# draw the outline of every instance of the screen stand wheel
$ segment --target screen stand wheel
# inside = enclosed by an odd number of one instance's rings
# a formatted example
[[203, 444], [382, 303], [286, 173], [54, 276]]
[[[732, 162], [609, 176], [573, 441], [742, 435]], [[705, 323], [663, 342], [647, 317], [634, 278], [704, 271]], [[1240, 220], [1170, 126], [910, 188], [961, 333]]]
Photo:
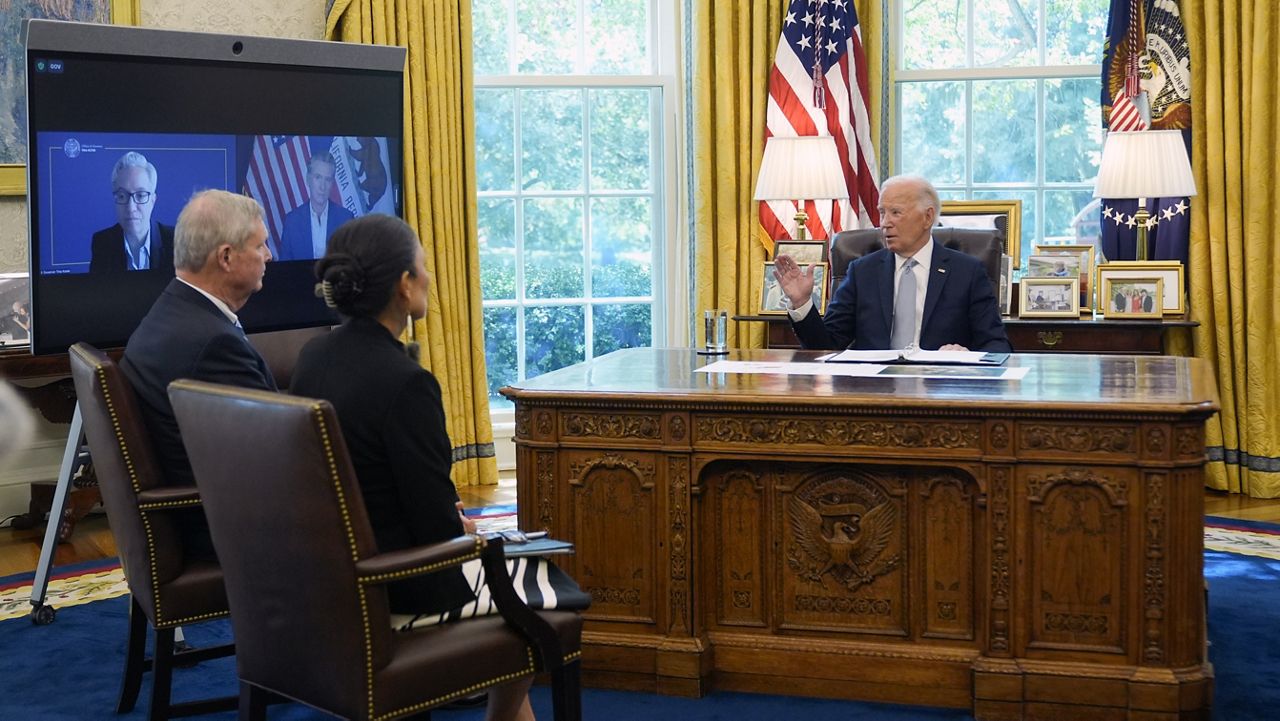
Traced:
[[35, 625], [46, 625], [52, 623], [56, 616], [56, 610], [45, 602], [54, 555], [59, 540], [58, 536], [68, 499], [68, 494], [75, 472], [82, 464], [84, 441], [83, 425], [80, 407], [77, 403], [74, 411], [55, 490], [33, 583], [30, 601], [32, 606], [31, 619]]

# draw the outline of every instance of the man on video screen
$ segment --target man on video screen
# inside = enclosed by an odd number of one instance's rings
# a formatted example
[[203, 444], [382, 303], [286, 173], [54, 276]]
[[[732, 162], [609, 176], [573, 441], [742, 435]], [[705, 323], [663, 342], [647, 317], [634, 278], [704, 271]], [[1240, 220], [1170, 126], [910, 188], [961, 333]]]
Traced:
[[151, 221], [156, 199], [157, 170], [141, 153], [130, 151], [121, 156], [113, 168], [111, 177], [112, 191], [118, 224], [92, 234], [90, 273], [153, 270], [173, 274], [173, 227]]
[[327, 150], [311, 155], [305, 180], [309, 201], [287, 213], [284, 219], [280, 248], [281, 260], [297, 260], [319, 258], [325, 255], [328, 239], [339, 226], [354, 218], [354, 214], [341, 205], [330, 200], [330, 195], [334, 182], [336, 164], [332, 155]]

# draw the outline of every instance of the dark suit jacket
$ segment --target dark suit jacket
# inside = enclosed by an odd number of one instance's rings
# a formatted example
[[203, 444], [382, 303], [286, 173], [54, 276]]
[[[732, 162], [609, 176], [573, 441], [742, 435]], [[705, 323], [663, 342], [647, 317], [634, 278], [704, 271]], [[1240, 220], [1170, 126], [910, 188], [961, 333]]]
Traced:
[[[128, 270], [128, 263], [124, 245], [124, 230], [117, 224], [92, 234], [90, 273], [109, 272], [122, 272]], [[174, 272], [174, 227], [161, 224], [153, 220], [151, 228], [151, 247], [150, 270], [163, 272], [171, 276]]]
[[[193, 486], [195, 480], [167, 393], [168, 384], [179, 378], [188, 378], [255, 389], [277, 390], [265, 361], [249, 343], [244, 334], [211, 302], [197, 291], [175, 278], [166, 287], [128, 340], [120, 368], [133, 386], [160, 465], [168, 484], [175, 486]], [[210, 556], [212, 550], [202, 512], [195, 510], [183, 523], [184, 542], [200, 556]]]
[[[1012, 350], [1000, 317], [994, 291], [984, 266], [978, 259], [934, 242], [922, 320], [919, 347], [932, 350], [951, 343], [960, 344], [972, 350], [1007, 352]], [[802, 320], [792, 324], [804, 348], [877, 350], [889, 348], [893, 316], [895, 255], [886, 248], [854, 260], [823, 316], [814, 309]]]
[[[380, 553], [443, 541], [464, 534], [455, 505], [459, 498], [450, 478], [452, 451], [446, 428], [440, 388], [434, 376], [406, 355], [403, 345], [385, 328], [370, 318], [353, 318], [328, 335], [310, 341], [302, 351], [294, 371], [291, 392], [296, 395], [328, 400], [335, 407]], [[451, 570], [389, 584], [390, 609], [396, 613], [441, 613], [475, 600], [460, 570]]]
[[[310, 203], [306, 202], [285, 215], [279, 251], [282, 256], [277, 260], [302, 260], [316, 258], [311, 240]], [[326, 227], [326, 240], [344, 223], [354, 218], [353, 213], [340, 205], [329, 200]]]

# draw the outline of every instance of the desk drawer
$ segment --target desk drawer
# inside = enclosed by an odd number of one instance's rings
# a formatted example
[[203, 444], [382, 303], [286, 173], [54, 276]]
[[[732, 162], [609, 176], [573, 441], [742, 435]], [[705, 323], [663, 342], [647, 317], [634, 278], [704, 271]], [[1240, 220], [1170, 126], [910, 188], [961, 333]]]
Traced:
[[1007, 333], [1015, 352], [1111, 353], [1118, 354], [1162, 354], [1162, 329], [1158, 326], [1133, 327], [1129, 328], [1111, 326], [1052, 324], [1019, 324], [1006, 324]]

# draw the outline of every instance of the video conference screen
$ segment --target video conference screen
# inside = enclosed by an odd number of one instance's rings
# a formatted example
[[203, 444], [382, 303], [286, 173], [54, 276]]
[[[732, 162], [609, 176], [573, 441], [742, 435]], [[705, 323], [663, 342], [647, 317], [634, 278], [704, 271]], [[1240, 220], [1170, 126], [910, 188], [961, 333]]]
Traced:
[[[61, 50], [56, 37], [33, 36], [28, 51], [30, 257], [32, 349], [37, 354], [65, 352], [70, 344], [84, 340], [104, 348], [121, 346], [173, 276], [173, 235], [179, 212], [193, 193], [210, 187], [247, 194], [262, 203], [272, 256], [262, 287], [238, 313], [249, 333], [331, 324], [338, 320], [314, 293], [314, 259], [323, 255], [327, 238], [343, 223], [370, 212], [401, 214], [402, 71], [340, 66], [346, 46], [329, 43], [242, 38], [103, 26], [84, 36], [81, 25]], [[237, 57], [227, 50], [238, 41], [246, 50]], [[132, 37], [155, 53], [140, 55]], [[175, 48], [179, 57], [165, 57], [164, 48]]]

